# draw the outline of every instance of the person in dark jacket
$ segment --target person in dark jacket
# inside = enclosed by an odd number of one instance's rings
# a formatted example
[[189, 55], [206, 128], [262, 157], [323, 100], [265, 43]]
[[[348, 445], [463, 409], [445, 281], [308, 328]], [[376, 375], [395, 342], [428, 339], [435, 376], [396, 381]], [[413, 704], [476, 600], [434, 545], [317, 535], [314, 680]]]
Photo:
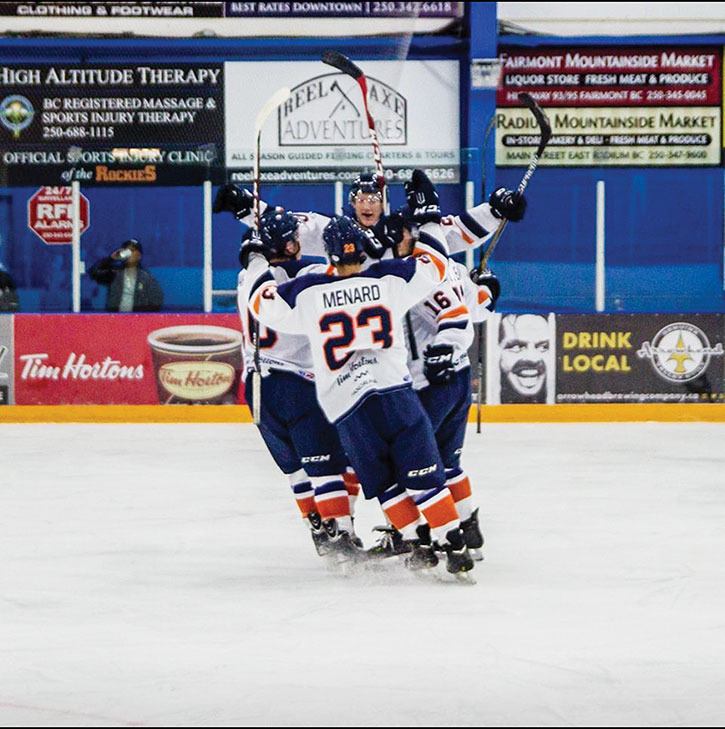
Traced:
[[19, 302], [15, 282], [5, 268], [0, 262], [0, 312], [17, 312], [19, 309]]
[[106, 310], [110, 312], [140, 312], [159, 311], [163, 304], [163, 292], [157, 280], [140, 265], [143, 252], [142, 246], [135, 238], [126, 241], [109, 256], [102, 259], [92, 266], [88, 273], [93, 280], [109, 287]]

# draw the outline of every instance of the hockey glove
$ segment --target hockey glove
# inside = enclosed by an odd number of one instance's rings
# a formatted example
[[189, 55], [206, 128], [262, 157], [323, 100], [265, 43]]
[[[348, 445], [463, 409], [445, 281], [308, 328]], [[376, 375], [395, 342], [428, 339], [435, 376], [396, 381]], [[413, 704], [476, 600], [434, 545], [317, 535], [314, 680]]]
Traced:
[[393, 249], [399, 244], [402, 239], [403, 233], [403, 217], [395, 212], [386, 216], [382, 216], [378, 222], [371, 230], [376, 242], [379, 246], [379, 253], [375, 253], [366, 249], [371, 258], [380, 258], [386, 250]]
[[439, 223], [441, 219], [441, 211], [439, 201], [439, 197], [434, 185], [422, 170], [417, 169], [413, 171], [411, 180], [405, 183], [406, 199], [414, 222], [419, 225], [431, 222]]
[[471, 270], [470, 274], [470, 278], [479, 289], [486, 289], [491, 301], [486, 306], [490, 311], [494, 311], [496, 306], [497, 301], [500, 295], [501, 289], [499, 280], [489, 268], [484, 271], [480, 271], [476, 268]]
[[453, 347], [450, 345], [441, 344], [439, 345], [428, 345], [423, 353], [424, 359], [423, 371], [426, 378], [431, 385], [438, 385], [443, 384], [451, 380], [455, 372], [453, 365]]
[[270, 251], [263, 244], [257, 231], [251, 228], [243, 236], [239, 252], [239, 261], [241, 266], [246, 269], [248, 266], [249, 258], [252, 253], [261, 253], [268, 261], [270, 256]]
[[495, 190], [491, 195], [489, 199], [489, 205], [494, 216], [500, 219], [506, 219], [512, 222], [520, 221], [524, 216], [526, 208], [526, 200], [522, 194], [501, 187]]
[[227, 211], [232, 213], [239, 221], [249, 214], [253, 208], [254, 196], [249, 191], [231, 183], [222, 186], [217, 192], [213, 206], [213, 212], [216, 213]]

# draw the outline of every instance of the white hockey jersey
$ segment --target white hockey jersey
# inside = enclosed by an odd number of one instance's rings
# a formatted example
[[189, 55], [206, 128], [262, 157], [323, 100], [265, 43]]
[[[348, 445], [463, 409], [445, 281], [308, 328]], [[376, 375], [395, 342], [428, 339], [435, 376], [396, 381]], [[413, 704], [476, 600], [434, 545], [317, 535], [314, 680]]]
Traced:
[[[306, 336], [275, 331], [260, 324], [259, 342], [260, 368], [262, 377], [266, 377], [272, 369], [287, 371], [309, 380], [314, 380], [313, 364], [309, 341]], [[241, 270], [238, 279], [237, 298], [243, 333], [245, 370], [249, 372], [254, 369], [254, 344], [252, 335], [254, 323], [249, 306], [249, 301], [255, 290], [255, 284], [260, 285], [263, 281], [250, 276], [247, 271]], [[269, 267], [267, 276], [264, 280], [273, 281], [279, 284], [285, 283], [295, 277], [303, 265], [295, 260], [282, 264]]]
[[402, 319], [408, 309], [431, 292], [443, 279], [445, 272], [435, 260], [426, 255], [406, 259], [382, 261], [359, 274], [343, 278], [325, 274], [308, 274], [280, 286], [270, 277], [268, 265], [262, 256], [252, 254], [247, 275], [253, 280], [250, 308], [262, 323], [282, 332], [307, 335], [310, 341], [318, 397], [321, 407], [331, 422], [336, 422], [347, 414], [368, 395], [404, 387], [412, 382], [407, 366], [407, 352]]
[[446, 279], [426, 298], [411, 308], [409, 317], [411, 329], [408, 333], [408, 366], [413, 378], [413, 388], [421, 389], [430, 385], [424, 374], [424, 352], [427, 346], [445, 344], [453, 347], [453, 366], [457, 372], [470, 365], [468, 351], [474, 339], [473, 324], [482, 321], [490, 315], [491, 296], [486, 287], [478, 287], [471, 280], [465, 265], [450, 260]]
[[[495, 231], [501, 221], [492, 214], [488, 203], [483, 203], [459, 215], [443, 217], [440, 224], [451, 255], [475, 249], [483, 244]], [[313, 212], [293, 212], [299, 223], [299, 238], [302, 254], [309, 256], [326, 257], [322, 234], [326, 225], [330, 221], [330, 217]], [[254, 220], [251, 213], [241, 221], [251, 226]], [[259, 206], [262, 212], [267, 208], [266, 204], [262, 201]], [[392, 258], [392, 252], [388, 250], [384, 256]]]

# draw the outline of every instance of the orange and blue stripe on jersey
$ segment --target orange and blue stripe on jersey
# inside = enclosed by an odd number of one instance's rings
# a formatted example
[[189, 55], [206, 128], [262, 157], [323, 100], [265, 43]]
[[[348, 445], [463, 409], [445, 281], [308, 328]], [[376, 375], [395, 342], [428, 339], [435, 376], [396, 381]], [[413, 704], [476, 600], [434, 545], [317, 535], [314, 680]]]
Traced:
[[468, 325], [470, 314], [469, 310], [463, 303], [454, 309], [445, 309], [440, 312], [436, 318], [438, 325], [438, 331], [442, 331], [448, 329], [465, 329]]

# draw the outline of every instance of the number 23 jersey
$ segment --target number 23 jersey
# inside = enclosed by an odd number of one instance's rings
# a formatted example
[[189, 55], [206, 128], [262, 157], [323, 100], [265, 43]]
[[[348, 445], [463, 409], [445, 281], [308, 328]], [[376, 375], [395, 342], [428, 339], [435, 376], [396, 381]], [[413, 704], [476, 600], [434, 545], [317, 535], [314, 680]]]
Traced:
[[331, 423], [341, 419], [369, 394], [396, 389], [410, 384], [403, 320], [406, 311], [430, 293], [445, 276], [445, 268], [433, 258], [425, 255], [414, 258], [381, 261], [361, 273], [344, 278], [326, 274], [306, 274], [280, 286], [267, 275], [267, 263], [261, 255], [251, 256], [248, 274], [260, 282], [250, 298], [250, 309], [260, 322], [279, 331], [294, 334], [306, 334], [310, 341], [318, 397], [321, 406]]

